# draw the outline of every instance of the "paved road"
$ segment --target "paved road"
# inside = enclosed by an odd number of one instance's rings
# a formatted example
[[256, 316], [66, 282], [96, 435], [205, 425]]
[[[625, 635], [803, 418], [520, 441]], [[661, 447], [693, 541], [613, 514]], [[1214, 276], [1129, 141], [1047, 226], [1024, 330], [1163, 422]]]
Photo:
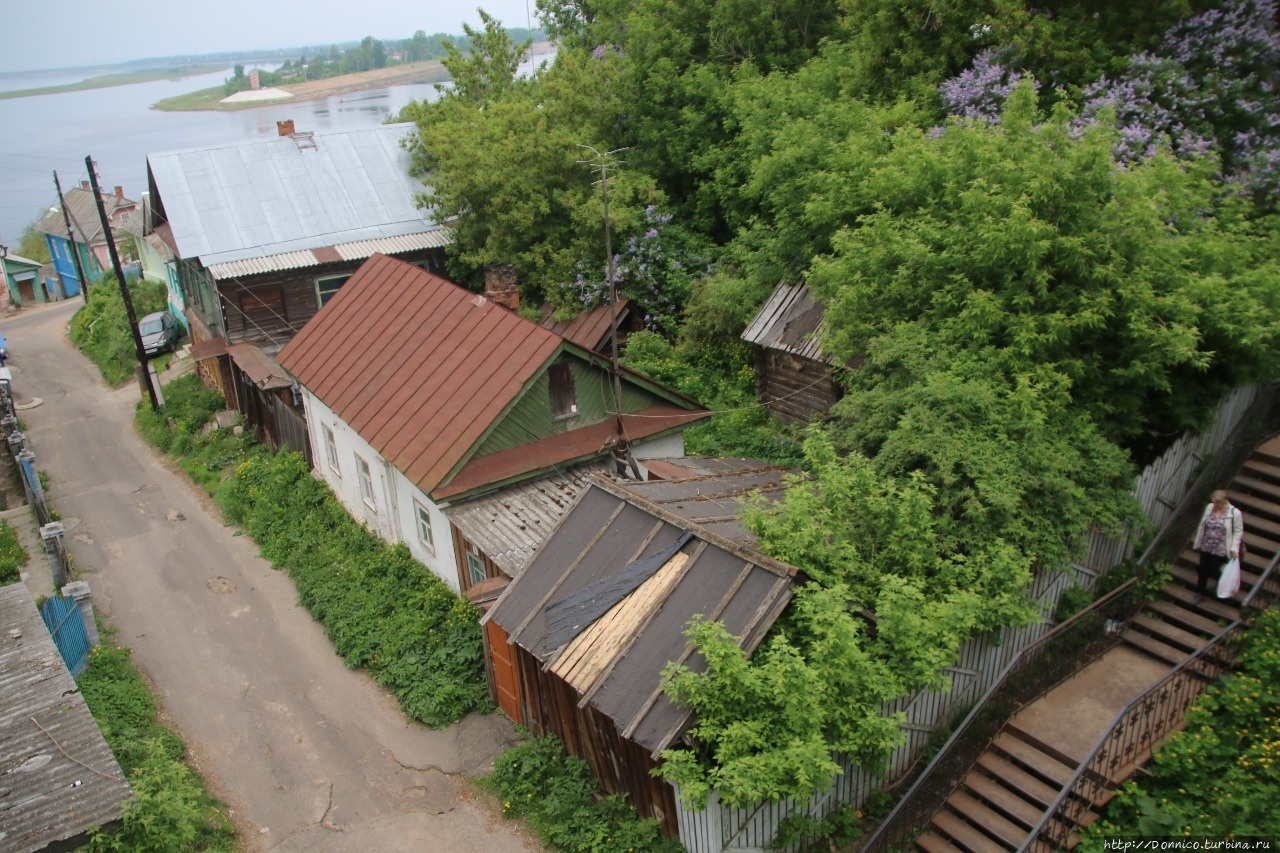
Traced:
[[501, 716], [473, 716], [447, 731], [437, 732], [407, 721], [392, 698], [362, 673], [346, 669], [317, 624], [297, 603], [292, 581], [258, 557], [252, 542], [223, 527], [188, 480], [170, 471], [131, 429], [138, 388], [107, 389], [94, 368], [66, 341], [65, 328], [79, 301], [34, 308], [0, 323], [13, 354], [15, 397], [41, 397], [42, 405], [21, 413], [39, 467], [50, 474], [52, 500], [64, 517], [69, 545], [100, 612], [104, 612], [151, 681], [205, 776], [233, 810], [247, 849], [282, 851], [449, 851], [455, 853], [499, 853], [540, 849], [484, 805], [468, 798], [464, 779], [487, 770], [494, 756], [513, 740], [512, 728]]

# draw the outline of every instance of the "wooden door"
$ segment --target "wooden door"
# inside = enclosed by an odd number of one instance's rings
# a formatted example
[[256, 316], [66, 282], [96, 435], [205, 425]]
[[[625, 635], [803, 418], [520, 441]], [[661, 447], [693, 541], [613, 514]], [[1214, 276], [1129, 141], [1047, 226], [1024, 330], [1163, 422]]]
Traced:
[[491, 620], [486, 625], [486, 629], [497, 702], [501, 710], [518, 725], [522, 723], [519, 699], [520, 694], [519, 677], [515, 659], [516, 650], [508, 641], [508, 633]]

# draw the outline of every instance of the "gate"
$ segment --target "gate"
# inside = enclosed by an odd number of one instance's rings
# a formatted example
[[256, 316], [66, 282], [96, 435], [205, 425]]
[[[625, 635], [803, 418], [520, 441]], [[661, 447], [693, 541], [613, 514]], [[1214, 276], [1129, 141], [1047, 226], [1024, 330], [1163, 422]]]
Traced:
[[73, 598], [53, 597], [46, 601], [42, 609], [42, 618], [67, 666], [72, 675], [76, 677], [84, 671], [87, 662], [90, 644], [79, 605]]
[[499, 707], [514, 722], [519, 724], [523, 723], [520, 707], [520, 697], [519, 677], [515, 661], [515, 647], [508, 642], [508, 635], [496, 622], [491, 621], [485, 624], [492, 665], [492, 670]]

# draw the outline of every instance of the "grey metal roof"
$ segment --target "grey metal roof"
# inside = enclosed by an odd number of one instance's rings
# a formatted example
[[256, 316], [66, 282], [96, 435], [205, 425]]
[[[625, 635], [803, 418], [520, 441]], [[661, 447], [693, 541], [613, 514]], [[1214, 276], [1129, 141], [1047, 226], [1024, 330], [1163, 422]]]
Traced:
[[823, 320], [823, 307], [812, 299], [806, 284], [791, 285], [781, 282], [742, 334], [742, 339], [766, 348], [783, 350], [809, 359], [830, 363], [831, 359], [822, 352], [821, 337], [826, 330]]
[[[513, 641], [543, 663], [545, 668], [573, 686], [586, 703], [614, 721], [621, 736], [634, 741], [656, 757], [692, 725], [692, 712], [674, 705], [662, 691], [662, 671], [669, 662], [679, 662], [698, 672], [706, 663], [686, 641], [683, 630], [694, 614], [721, 621], [747, 652], [754, 651], [790, 599], [796, 569], [766, 556], [747, 544], [750, 536], [740, 529], [735, 540], [712, 529], [730, 530], [723, 518], [754, 484], [780, 484], [784, 471], [774, 468], [731, 475], [623, 485], [596, 476], [571, 510], [485, 617], [505, 629]], [[677, 545], [677, 554], [641, 586], [628, 593], [607, 613], [562, 646], [550, 648], [547, 613], [592, 585], [609, 588], [628, 566]], [[687, 543], [678, 544], [686, 532], [693, 534]]]
[[[92, 190], [75, 187], [62, 192], [76, 237], [74, 241], [90, 245], [103, 241], [103, 230]], [[61, 208], [54, 208], [42, 218], [35, 228], [40, 232], [67, 239], [68, 234]], [[135, 201], [120, 198], [111, 193], [102, 193], [103, 203], [109, 219], [118, 207], [136, 205]]]
[[471, 542], [475, 544], [510, 577], [518, 577], [538, 547], [551, 532], [589, 484], [591, 472], [606, 473], [611, 466], [607, 461], [597, 460], [540, 478], [507, 486], [487, 495], [444, 508], [445, 514]]
[[131, 791], [108, 747], [53, 642], [24, 583], [0, 587], [0, 849], [21, 853], [38, 850], [118, 819]]
[[[447, 247], [452, 241], [452, 230], [438, 227], [435, 230], [399, 236], [356, 241], [331, 247], [344, 261], [363, 260], [377, 253], [392, 255], [423, 249]], [[276, 271], [309, 267], [332, 262], [332, 257], [319, 257], [315, 251], [309, 249], [210, 265], [208, 269], [214, 279], [221, 280]]]
[[415, 125], [402, 123], [349, 131], [305, 133], [148, 155], [148, 171], [182, 258], [198, 258], [206, 266], [341, 244], [421, 233], [438, 228], [428, 211], [416, 207], [415, 196], [426, 188], [409, 174], [410, 156], [400, 143]]

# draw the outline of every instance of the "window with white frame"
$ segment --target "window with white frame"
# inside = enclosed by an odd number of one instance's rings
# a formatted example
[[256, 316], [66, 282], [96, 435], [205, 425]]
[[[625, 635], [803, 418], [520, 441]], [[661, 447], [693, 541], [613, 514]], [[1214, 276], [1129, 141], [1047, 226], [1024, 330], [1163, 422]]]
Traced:
[[320, 277], [315, 280], [316, 293], [319, 307], [323, 307], [351, 277], [352, 273], [345, 273]]
[[376, 504], [374, 496], [371, 473], [368, 463], [356, 453], [355, 458], [360, 488], [361, 497], [368, 506], [376, 510]]
[[465, 553], [468, 575], [468, 587], [484, 581], [488, 575], [486, 564], [477, 546], [469, 542], [465, 542]]
[[323, 441], [325, 448], [328, 465], [335, 474], [341, 475], [335, 437], [331, 428], [327, 425], [322, 424]]
[[430, 553], [434, 554], [434, 541], [432, 532], [430, 515], [426, 507], [419, 503], [415, 499], [414, 503], [418, 534], [420, 542]]

